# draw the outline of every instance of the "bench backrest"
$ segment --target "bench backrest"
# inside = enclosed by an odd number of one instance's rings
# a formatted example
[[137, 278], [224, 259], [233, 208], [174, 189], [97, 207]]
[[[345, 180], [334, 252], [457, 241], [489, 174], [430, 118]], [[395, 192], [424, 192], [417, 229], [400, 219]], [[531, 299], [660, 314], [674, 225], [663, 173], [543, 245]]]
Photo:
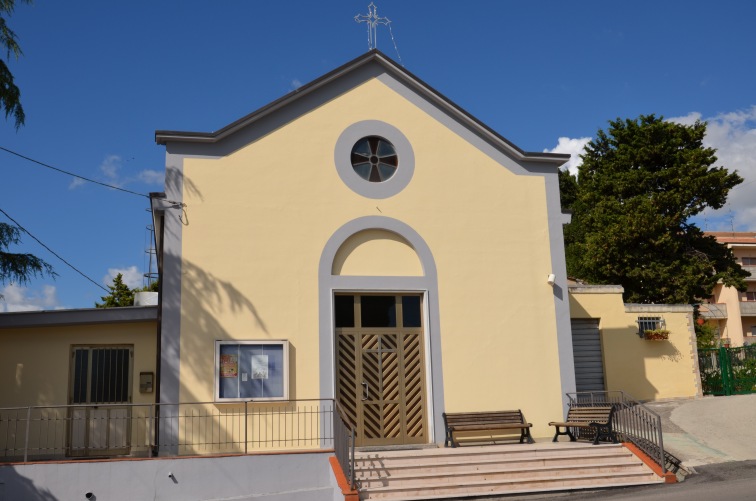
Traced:
[[510, 411], [475, 412], [455, 413], [445, 413], [444, 418], [447, 426], [474, 424], [522, 424], [525, 422], [521, 410], [514, 410]]
[[592, 407], [571, 407], [568, 412], [567, 421], [580, 422], [587, 422], [608, 423], [612, 417], [613, 411], [613, 407], [609, 406], [594, 406]]

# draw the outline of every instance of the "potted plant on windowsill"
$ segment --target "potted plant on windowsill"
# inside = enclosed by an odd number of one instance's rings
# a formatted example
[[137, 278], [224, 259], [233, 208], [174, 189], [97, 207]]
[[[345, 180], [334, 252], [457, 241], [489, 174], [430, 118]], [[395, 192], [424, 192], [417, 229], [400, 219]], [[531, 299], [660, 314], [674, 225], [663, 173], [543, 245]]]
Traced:
[[643, 336], [645, 340], [667, 340], [669, 337], [669, 331], [666, 329], [655, 329], [649, 330], [644, 331], [644, 336]]

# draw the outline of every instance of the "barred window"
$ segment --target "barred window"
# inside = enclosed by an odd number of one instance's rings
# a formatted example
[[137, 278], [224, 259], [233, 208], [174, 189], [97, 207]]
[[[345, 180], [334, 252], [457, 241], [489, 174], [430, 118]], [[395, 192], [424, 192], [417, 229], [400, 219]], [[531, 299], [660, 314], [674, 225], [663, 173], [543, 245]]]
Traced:
[[665, 327], [664, 318], [657, 316], [652, 317], [650, 316], [646, 316], [644, 317], [638, 317], [637, 323], [638, 321], [639, 330], [638, 332], [639, 336], [643, 337], [645, 331], [650, 330], [662, 329]]

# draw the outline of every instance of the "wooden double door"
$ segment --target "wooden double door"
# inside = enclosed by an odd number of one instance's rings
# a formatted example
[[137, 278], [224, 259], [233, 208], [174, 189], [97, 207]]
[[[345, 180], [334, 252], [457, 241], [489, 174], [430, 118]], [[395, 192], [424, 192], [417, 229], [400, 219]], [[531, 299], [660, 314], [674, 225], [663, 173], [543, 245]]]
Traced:
[[336, 336], [336, 394], [340, 404], [356, 428], [356, 445], [394, 445], [427, 443], [428, 439], [422, 304], [422, 294], [339, 294], [334, 297]]

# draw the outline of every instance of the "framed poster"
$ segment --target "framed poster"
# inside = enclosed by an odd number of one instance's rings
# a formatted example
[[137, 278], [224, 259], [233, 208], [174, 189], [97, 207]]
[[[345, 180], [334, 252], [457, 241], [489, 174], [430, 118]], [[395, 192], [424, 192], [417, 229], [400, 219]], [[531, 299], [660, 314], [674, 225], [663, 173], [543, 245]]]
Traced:
[[269, 341], [215, 341], [215, 401], [288, 400], [288, 340]]

